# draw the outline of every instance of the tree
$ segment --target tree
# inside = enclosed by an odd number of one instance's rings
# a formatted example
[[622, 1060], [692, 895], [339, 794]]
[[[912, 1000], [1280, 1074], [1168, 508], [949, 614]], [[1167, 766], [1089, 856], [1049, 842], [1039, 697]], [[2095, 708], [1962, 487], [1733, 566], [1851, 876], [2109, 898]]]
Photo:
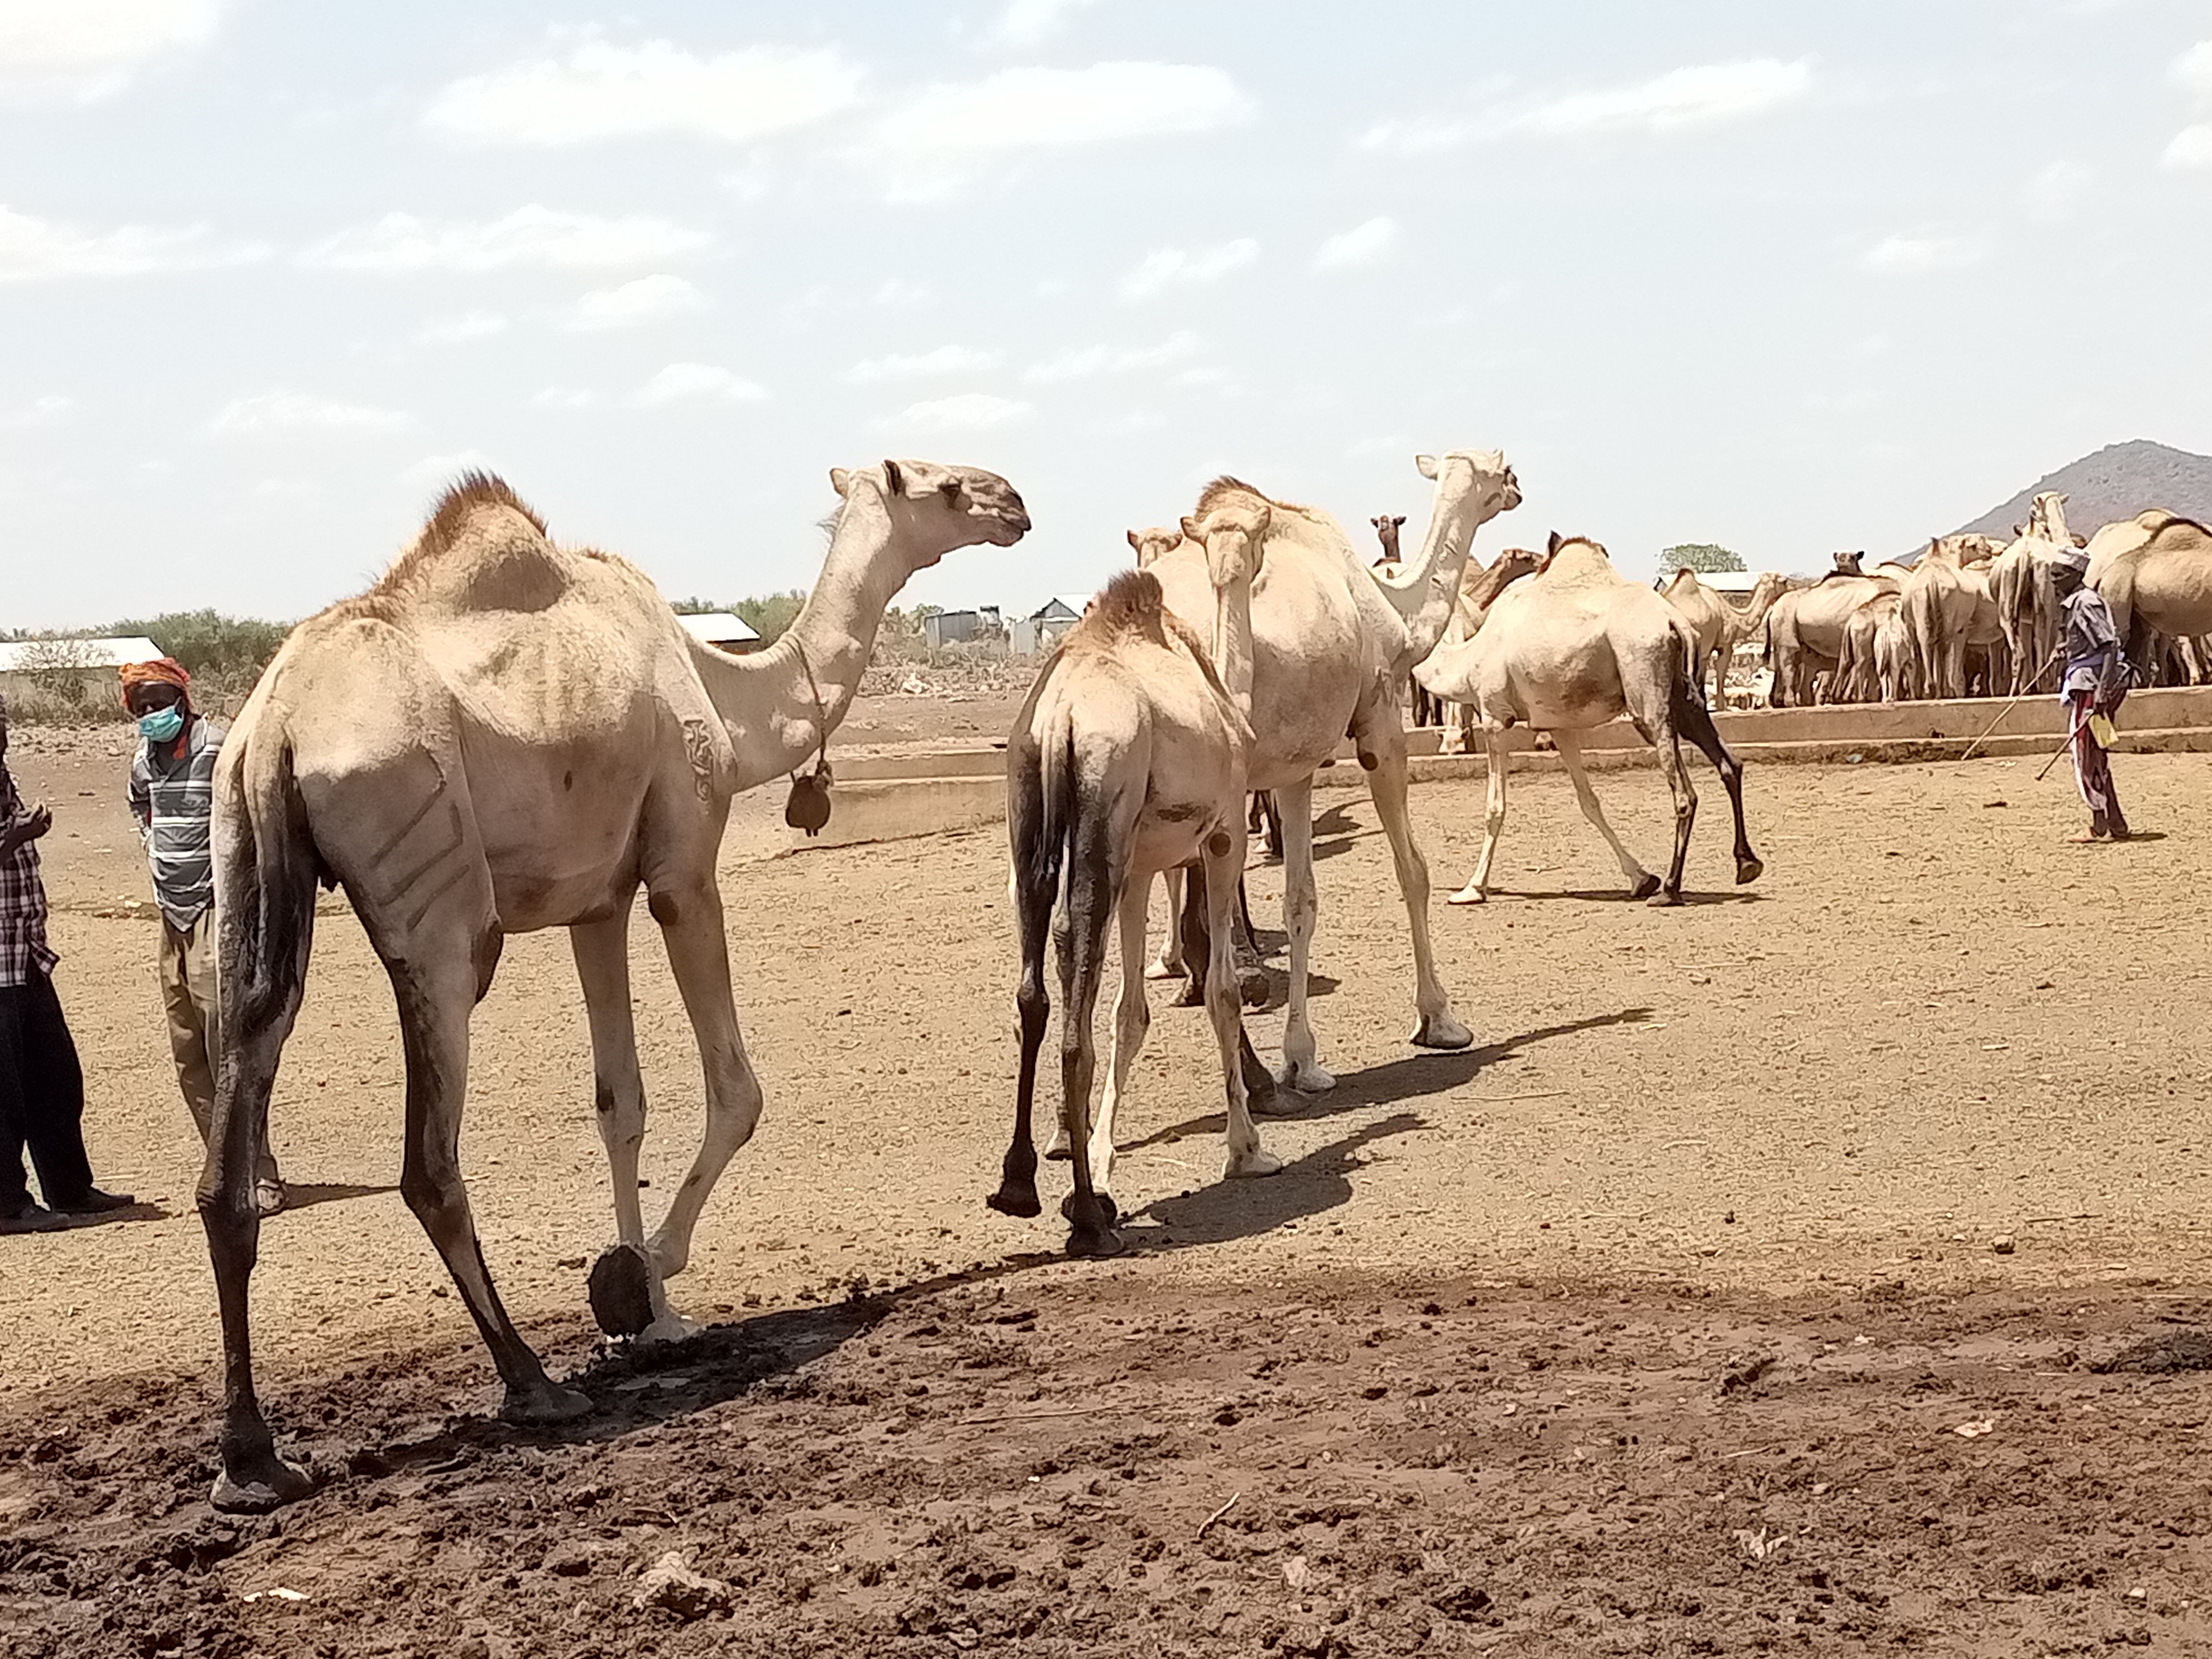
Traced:
[[1662, 567], [1668, 571], [1685, 568], [1701, 573], [1746, 571], [1747, 566], [1741, 556], [1724, 547], [1711, 544], [1684, 544], [1663, 549], [1661, 557]]
[[793, 590], [744, 599], [725, 604], [694, 596], [672, 602], [672, 608], [681, 616], [726, 611], [736, 615], [754, 629], [764, 643], [772, 643], [792, 625], [806, 600], [806, 593], [801, 590]]

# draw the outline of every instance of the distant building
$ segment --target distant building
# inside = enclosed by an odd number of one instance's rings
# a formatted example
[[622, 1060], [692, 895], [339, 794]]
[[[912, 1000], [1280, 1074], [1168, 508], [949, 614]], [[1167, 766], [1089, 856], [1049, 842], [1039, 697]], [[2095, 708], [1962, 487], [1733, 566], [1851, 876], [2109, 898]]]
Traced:
[[1091, 595], [1057, 595], [1027, 617], [1015, 623], [1012, 632], [1011, 647], [1015, 654], [1026, 654], [1052, 647], [1079, 621]]
[[985, 606], [969, 610], [939, 611], [921, 619], [927, 643], [932, 650], [940, 649], [948, 645], [970, 642], [981, 637], [992, 637], [1005, 632], [1000, 608], [994, 606]]
[[680, 614], [678, 619], [696, 639], [726, 652], [743, 655], [760, 649], [763, 642], [758, 633], [741, 618], [731, 613]]
[[93, 639], [64, 638], [0, 642], [0, 690], [12, 702], [42, 702], [88, 706], [106, 700], [120, 700], [118, 669], [127, 664], [147, 661], [164, 654], [150, 638], [135, 637]]

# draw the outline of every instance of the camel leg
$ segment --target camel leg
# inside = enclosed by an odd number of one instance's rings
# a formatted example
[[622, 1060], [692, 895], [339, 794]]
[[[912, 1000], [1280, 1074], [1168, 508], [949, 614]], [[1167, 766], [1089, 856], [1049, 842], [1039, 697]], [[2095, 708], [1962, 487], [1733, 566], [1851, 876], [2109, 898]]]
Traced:
[[1716, 767], [1729, 799], [1735, 826], [1734, 855], [1736, 866], [1736, 883], [1740, 885], [1754, 882], [1763, 872], [1763, 861], [1754, 854], [1748, 840], [1741, 794], [1741, 766], [1724, 744], [1708, 710], [1686, 706], [1678, 713], [1680, 734], [1687, 736]]
[[1333, 1089], [1335, 1079], [1317, 1064], [1316, 1045], [1307, 1014], [1307, 981], [1312, 939], [1317, 918], [1317, 895], [1312, 857], [1311, 776], [1275, 790], [1274, 794], [1284, 830], [1285, 883], [1285, 920], [1288, 939], [1289, 969], [1288, 1001], [1283, 1044], [1285, 1064], [1276, 1077], [1280, 1085], [1305, 1094]]
[[647, 1249], [640, 1197], [639, 1164], [647, 1109], [636, 1054], [629, 965], [630, 898], [625, 896], [612, 917], [570, 927], [571, 945], [586, 1006], [593, 1052], [595, 1118], [606, 1152], [617, 1228], [617, 1243], [595, 1262], [587, 1284], [593, 1313], [602, 1330], [613, 1336], [635, 1336], [669, 1316], [665, 1291]]
[[[225, 1036], [234, 1030], [241, 1035], [220, 1058], [219, 1083], [203, 1174], [196, 1193], [217, 1288], [224, 1351], [224, 1418], [220, 1439], [220, 1468], [211, 1496], [215, 1509], [228, 1512], [264, 1513], [309, 1494], [316, 1482], [308, 1468], [280, 1456], [258, 1401], [252, 1370], [249, 1322], [249, 1284], [257, 1259], [260, 1217], [254, 1190], [260, 1149], [266, 1142], [266, 1113], [283, 1041], [296, 1015], [304, 987], [305, 947], [301, 947], [299, 976], [280, 985], [269, 1006], [252, 1008], [252, 1019], [238, 1018], [247, 972], [236, 957], [224, 971], [222, 990], [231, 994]], [[312, 885], [302, 902], [307, 925], [312, 927]]]
[[1032, 1121], [1037, 1061], [1051, 1007], [1044, 978], [1044, 957], [1056, 894], [1056, 882], [1035, 888], [1016, 887], [1015, 900], [1022, 965], [1017, 995], [1019, 1047], [1016, 1120], [1003, 1164], [1001, 1185], [985, 1200], [990, 1208], [1012, 1216], [1033, 1218], [1042, 1212], [1035, 1180], [1038, 1159], [1033, 1139]]
[[1061, 1068], [1064, 1127], [1073, 1165], [1073, 1189], [1061, 1208], [1071, 1227], [1067, 1251], [1074, 1256], [1103, 1256], [1119, 1253], [1123, 1245], [1115, 1230], [1117, 1211], [1109, 1192], [1095, 1182], [1091, 1154], [1090, 1095], [1095, 1072], [1093, 1019], [1104, 963], [1106, 932], [1122, 887], [1122, 871], [1115, 868], [1105, 807], [1098, 802], [1079, 805], [1067, 879], [1066, 917], [1060, 936], [1060, 963], [1063, 994]]
[[[735, 1152], [750, 1139], [763, 1105], [763, 1092], [743, 1045], [732, 1001], [721, 902], [710, 872], [681, 887], [655, 885], [648, 906], [662, 927], [667, 956], [699, 1048], [704, 1076], [705, 1124], [698, 1152], [647, 1248], [662, 1279], [674, 1278], [685, 1268], [695, 1227], [715, 1184]], [[644, 1335], [649, 1340], [682, 1335], [689, 1328], [672, 1314], [664, 1314]]]
[[1187, 971], [1182, 944], [1180, 920], [1183, 906], [1184, 872], [1179, 866], [1162, 872], [1168, 899], [1169, 924], [1159, 956], [1146, 970], [1146, 976], [1158, 981], [1182, 977]]
[[1218, 854], [1209, 846], [1203, 867], [1208, 912], [1209, 938], [1206, 1006], [1217, 1039], [1225, 1090], [1227, 1156], [1224, 1178], [1264, 1176], [1279, 1172], [1282, 1163], [1263, 1149], [1251, 1116], [1242, 1058], [1249, 1045], [1243, 1041], [1237, 970], [1227, 936], [1232, 895], [1240, 888], [1245, 851], [1243, 837], [1233, 837], [1224, 831], [1217, 831], [1212, 840], [1231, 844]]
[[1644, 869], [1617, 837], [1604, 816], [1584, 767], [1578, 732], [1554, 728], [1551, 735], [1569, 775], [1583, 815], [1598, 830], [1613, 852], [1630, 886], [1632, 897], [1648, 898], [1659, 889], [1658, 878]]
[[[1183, 955], [1187, 963], [1210, 963], [1212, 932], [1208, 921], [1208, 891], [1201, 865], [1197, 878], [1187, 881], [1182, 923]], [[1281, 1109], [1274, 1076], [1258, 1057], [1240, 1022], [1237, 1031], [1241, 1067], [1249, 1109], [1255, 1113], [1273, 1115]], [[1265, 968], [1259, 963], [1255, 948], [1255, 970], [1261, 994], [1252, 997], [1250, 982], [1240, 963], [1239, 981], [1253, 1006], [1265, 1004]], [[1178, 998], [1176, 1006], [1203, 1003], [1205, 981], [1202, 971]], [[1249, 917], [1241, 872], [1237, 880], [1237, 904]], [[1065, 1146], [1056, 1146], [1054, 1156], [1066, 1157]]]
[[1368, 777], [1369, 791], [1393, 854], [1396, 877], [1407, 916], [1415, 965], [1417, 1024], [1408, 1040], [1418, 1046], [1455, 1051], [1472, 1045], [1472, 1033], [1453, 1014], [1449, 996], [1436, 970], [1429, 924], [1431, 880], [1425, 860], [1413, 838], [1409, 813], [1407, 764], [1403, 733], [1388, 726], [1376, 735], [1376, 764]]
[[1496, 850], [1506, 816], [1506, 760], [1501, 732], [1485, 726], [1487, 784], [1484, 843], [1475, 872], [1466, 884], [1446, 901], [1456, 906], [1485, 902]]
[[1675, 811], [1675, 839], [1668, 875], [1647, 902], [1656, 908], [1679, 904], [1686, 851], [1697, 808], [1697, 796], [1680, 752], [1678, 732], [1672, 720], [1656, 725], [1651, 735], [1658, 760], [1674, 798]]
[[1094, 1182], [1109, 1189], [1118, 1109], [1127, 1083], [1130, 1068], [1146, 1038], [1150, 1021], [1142, 967], [1149, 904], [1150, 878], [1132, 875], [1125, 884], [1119, 909], [1121, 984], [1115, 1007], [1115, 1028], [1102, 1103], [1091, 1126], [1089, 1164]]
[[507, 1386], [501, 1415], [512, 1422], [542, 1423], [568, 1419], [591, 1409], [588, 1397], [551, 1382], [538, 1357], [516, 1331], [498, 1296], [483, 1259], [459, 1164], [459, 1145], [467, 1077], [470, 1016], [483, 980], [468, 945], [443, 941], [428, 948], [411, 944], [406, 955], [386, 957], [397, 1000], [405, 1066], [406, 1146], [401, 1182], [403, 1197], [441, 1256]]

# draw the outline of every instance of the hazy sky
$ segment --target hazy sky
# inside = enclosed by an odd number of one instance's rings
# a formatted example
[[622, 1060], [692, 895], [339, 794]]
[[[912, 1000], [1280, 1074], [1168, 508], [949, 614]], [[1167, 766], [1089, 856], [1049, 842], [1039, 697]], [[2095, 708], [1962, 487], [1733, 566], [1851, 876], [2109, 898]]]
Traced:
[[2212, 12], [2160, 0], [1297, 4], [1285, 0], [991, 0], [991, 3], [632, 4], [622, 9], [398, 0], [341, 7], [246, 0], [0, 0], [0, 627], [69, 623], [198, 604], [293, 617], [355, 589], [405, 541], [443, 477], [468, 463], [497, 469], [568, 538], [626, 552], [675, 594], [734, 597], [810, 580], [833, 466], [904, 454], [991, 465], [1024, 490], [1037, 527], [1017, 549], [961, 553], [908, 588], [908, 601], [1034, 603], [1094, 586], [1126, 559], [1124, 527], [1172, 519], [1218, 470], [1344, 517], [1426, 510], [1413, 450], [1503, 446], [1527, 495], [1483, 547], [1587, 532], [1636, 574], [1669, 542], [1721, 540], [1759, 566], [1815, 567], [1832, 546], [1897, 550], [1980, 512], [2076, 454], [2130, 436], [2212, 448]]

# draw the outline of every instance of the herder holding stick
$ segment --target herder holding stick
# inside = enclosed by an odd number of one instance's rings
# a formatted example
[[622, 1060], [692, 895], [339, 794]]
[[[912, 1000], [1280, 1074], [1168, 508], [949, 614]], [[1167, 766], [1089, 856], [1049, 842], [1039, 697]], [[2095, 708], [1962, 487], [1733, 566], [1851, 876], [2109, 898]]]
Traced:
[[2112, 719], [2124, 699], [2130, 672], [2108, 605], [2096, 590], [2087, 586], [2087, 556], [2081, 549], [2066, 548], [2053, 561], [2054, 585], [2063, 617], [2065, 657], [2061, 690], [2061, 701], [2068, 711], [2074, 769], [2080, 793], [2092, 814], [2088, 832], [2069, 838], [2080, 844], [2106, 837], [2124, 842], [2130, 830], [2117, 799], [2106, 748], [2112, 734]]

